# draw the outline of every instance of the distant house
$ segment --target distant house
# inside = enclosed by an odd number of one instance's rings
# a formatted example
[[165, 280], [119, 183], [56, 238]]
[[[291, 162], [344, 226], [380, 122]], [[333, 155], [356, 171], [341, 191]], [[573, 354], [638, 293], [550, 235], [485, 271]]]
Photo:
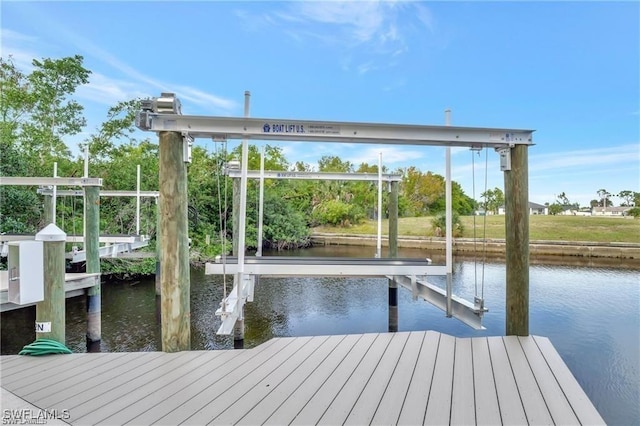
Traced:
[[579, 210], [576, 205], [562, 205], [562, 212], [558, 213], [561, 215], [577, 215]]
[[627, 216], [629, 210], [633, 207], [624, 206], [626, 207], [616, 207], [611, 206], [607, 207], [593, 207], [591, 213], [594, 216], [611, 216], [616, 217]]
[[[548, 215], [548, 208], [547, 206], [531, 202], [529, 202], [529, 214], [532, 215]], [[504, 205], [500, 207], [499, 206], [498, 213], [500, 215], [504, 215], [505, 213], [505, 207]]]

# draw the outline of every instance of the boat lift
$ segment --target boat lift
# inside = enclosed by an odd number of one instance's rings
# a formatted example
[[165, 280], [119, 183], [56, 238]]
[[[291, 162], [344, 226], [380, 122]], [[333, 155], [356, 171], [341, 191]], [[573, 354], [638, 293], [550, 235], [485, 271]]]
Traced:
[[[248, 175], [248, 139], [263, 140], [401, 145], [436, 146], [446, 146], [446, 262], [445, 266], [417, 265], [394, 265], [403, 269], [401, 275], [410, 276], [408, 285], [415, 289], [414, 294], [430, 294], [444, 304], [447, 315], [461, 318], [453, 307], [457, 303], [452, 294], [451, 276], [452, 272], [451, 147], [467, 147], [472, 149], [493, 148], [500, 154], [500, 167], [502, 171], [511, 170], [511, 149], [518, 145], [533, 145], [533, 130], [468, 127], [413, 125], [259, 118], [214, 117], [181, 115], [180, 102], [172, 93], [163, 93], [160, 97], [145, 101], [136, 118], [136, 124], [141, 130], [157, 132], [171, 132], [182, 133], [184, 158], [187, 163], [190, 158], [190, 149], [194, 138], [209, 138], [219, 142], [234, 139], [242, 139], [240, 227], [239, 231], [238, 256], [235, 263], [227, 263], [227, 257], [221, 257], [222, 263], [205, 265], [207, 273], [230, 273], [234, 273], [235, 286], [228, 299], [223, 301], [223, 325], [218, 332], [229, 334], [236, 320], [243, 318], [243, 306], [246, 301], [251, 301], [253, 297], [252, 277], [254, 273], [270, 271], [267, 259], [245, 260], [244, 226], [246, 213], [246, 191]], [[395, 276], [392, 265], [382, 263], [390, 259], [370, 259], [371, 264], [356, 265], [351, 259], [345, 259], [346, 264], [299, 264], [288, 269], [297, 271], [291, 275], [304, 276], [306, 271], [313, 275], [340, 275]], [[444, 294], [440, 291], [419, 292], [417, 275], [447, 275], [447, 285]], [[481, 302], [472, 304], [459, 303], [461, 308], [480, 318], [485, 309]], [[285, 265], [278, 265], [278, 274], [282, 275]]]

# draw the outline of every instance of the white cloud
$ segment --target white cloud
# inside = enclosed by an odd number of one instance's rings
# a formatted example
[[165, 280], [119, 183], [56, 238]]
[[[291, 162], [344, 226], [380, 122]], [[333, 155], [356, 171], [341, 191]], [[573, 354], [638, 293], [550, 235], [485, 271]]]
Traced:
[[[338, 49], [341, 55], [349, 56], [352, 52], [361, 57], [394, 57], [409, 52], [408, 40], [415, 35], [416, 30], [421, 31], [425, 28], [433, 33], [434, 20], [428, 8], [416, 2], [374, 1], [301, 1], [286, 3], [286, 9], [260, 13], [252, 13], [246, 10], [235, 10], [236, 16], [241, 18], [242, 25], [252, 31], [264, 31], [267, 27], [281, 32], [299, 44], [309, 41]], [[357, 60], [362, 64], [354, 69], [361, 74], [373, 69], [372, 62], [365, 60]], [[350, 59], [340, 60], [345, 70], [351, 70]], [[397, 63], [384, 62], [386, 66], [392, 66]]]
[[128, 81], [124, 81], [110, 78], [99, 73], [94, 72], [90, 76], [89, 83], [78, 88], [77, 95], [80, 97], [103, 105], [112, 106], [121, 101], [125, 101], [131, 99], [148, 97], [149, 93], [142, 92], [138, 89], [138, 85]]
[[358, 149], [349, 151], [344, 157], [357, 166], [362, 163], [367, 163], [371, 165], [377, 165], [379, 154], [382, 153], [382, 165], [390, 168], [394, 168], [404, 166], [408, 163], [412, 163], [418, 166], [421, 159], [425, 158], [425, 152], [414, 148], [398, 146], [388, 146], [384, 145], [374, 146], [367, 146], [360, 145]]
[[582, 168], [601, 167], [607, 165], [633, 163], [637, 168], [640, 160], [640, 144], [631, 144], [619, 146], [552, 153], [530, 156], [530, 171], [535, 172], [546, 170], [557, 170], [571, 168]]
[[[87, 57], [96, 59], [109, 67], [122, 73], [126, 79], [112, 77], [108, 75], [111, 71], [101, 67], [99, 72], [92, 68], [94, 73], [87, 86], [79, 89], [78, 94], [84, 98], [104, 104], [113, 100], [119, 101], [137, 97], [147, 93], [154, 93], [158, 91], [175, 91], [177, 95], [183, 102], [183, 108], [186, 101], [194, 103], [209, 112], [228, 114], [235, 111], [240, 106], [237, 102], [185, 85], [161, 81], [151, 77], [132, 67], [111, 53], [87, 38], [75, 33], [68, 27], [60, 25], [46, 16], [38, 16], [38, 10], [32, 7], [31, 11], [33, 20], [39, 20], [43, 26], [48, 26], [56, 35], [78, 49]], [[26, 71], [31, 70], [27, 66], [33, 58], [41, 56], [42, 46], [37, 38], [22, 34], [12, 30], [2, 28], [3, 56], [6, 51], [15, 58], [16, 65]]]

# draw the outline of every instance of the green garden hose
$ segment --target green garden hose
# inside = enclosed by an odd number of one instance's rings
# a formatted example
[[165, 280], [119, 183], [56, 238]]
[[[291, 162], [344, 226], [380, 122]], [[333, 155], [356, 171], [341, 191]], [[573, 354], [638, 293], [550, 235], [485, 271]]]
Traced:
[[23, 347], [23, 348], [19, 353], [19, 355], [29, 355], [36, 356], [54, 354], [70, 354], [73, 352], [65, 346], [65, 345], [54, 340], [42, 338], [38, 338], [36, 341]]

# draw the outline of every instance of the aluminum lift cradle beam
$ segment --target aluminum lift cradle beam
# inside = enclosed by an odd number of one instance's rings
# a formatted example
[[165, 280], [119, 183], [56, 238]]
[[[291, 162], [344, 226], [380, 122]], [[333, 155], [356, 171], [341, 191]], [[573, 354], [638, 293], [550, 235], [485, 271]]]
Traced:
[[[360, 181], [377, 182], [379, 179], [378, 175], [373, 173], [349, 173], [327, 172], [281, 171], [270, 171], [264, 170], [263, 175], [264, 179], [282, 179], [305, 180], [325, 180], [348, 181]], [[382, 181], [387, 182], [400, 182], [402, 179], [402, 175], [392, 174], [382, 174]], [[227, 168], [225, 171], [228, 176], [232, 178], [241, 178], [241, 170]], [[259, 170], [247, 170], [247, 179], [260, 179], [261, 177]]]
[[[135, 191], [117, 190], [106, 190], [104, 191], [100, 191], [100, 197], [135, 197], [139, 194]], [[56, 190], [56, 197], [67, 196], [84, 196], [84, 191], [80, 190]], [[157, 198], [159, 197], [159, 191], [140, 191], [139, 195], [140, 197]], [[43, 195], [53, 195], [53, 190], [49, 188], [38, 188], [36, 193]]]

